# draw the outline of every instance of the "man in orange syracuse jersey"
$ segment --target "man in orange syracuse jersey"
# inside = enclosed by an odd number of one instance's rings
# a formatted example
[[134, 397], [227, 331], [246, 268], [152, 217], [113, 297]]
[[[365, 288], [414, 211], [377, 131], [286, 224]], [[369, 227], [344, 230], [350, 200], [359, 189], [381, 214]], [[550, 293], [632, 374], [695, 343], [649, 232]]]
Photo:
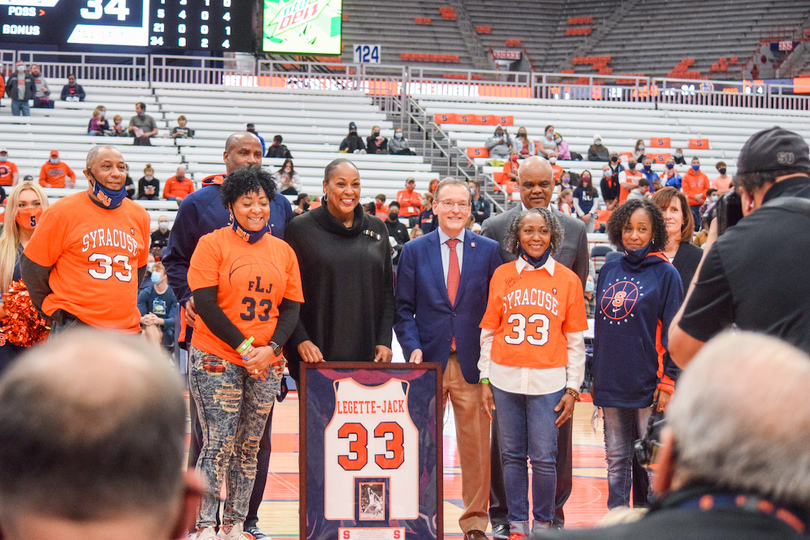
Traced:
[[149, 245], [150, 217], [144, 208], [125, 197], [126, 164], [121, 153], [114, 146], [98, 145], [88, 152], [84, 174], [90, 183], [87, 190], [63, 198], [51, 205], [43, 214], [39, 225], [21, 257], [21, 272], [34, 306], [50, 320], [53, 334], [79, 324], [137, 333], [140, 329], [137, 302], [138, 287], [145, 274]]

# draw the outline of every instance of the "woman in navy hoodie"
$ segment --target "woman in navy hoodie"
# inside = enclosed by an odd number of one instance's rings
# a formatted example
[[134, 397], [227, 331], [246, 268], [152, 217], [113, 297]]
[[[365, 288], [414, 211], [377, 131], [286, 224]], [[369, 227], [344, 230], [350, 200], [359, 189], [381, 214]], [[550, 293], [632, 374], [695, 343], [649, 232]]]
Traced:
[[[646, 504], [647, 473], [639, 467], [633, 468], [634, 441], [644, 435], [648, 419], [656, 402], [659, 410], [664, 411], [674, 388], [674, 381], [679, 371], [666, 352], [668, 328], [682, 301], [683, 290], [679, 273], [662, 253], [668, 239], [663, 216], [655, 204], [645, 199], [627, 201], [614, 211], [607, 224], [607, 233], [611, 243], [625, 250], [624, 257], [606, 263], [600, 271], [597, 284], [597, 312], [595, 320], [593, 403], [603, 409], [606, 454], [608, 466], [608, 508], [629, 505], [631, 482], [646, 492], [634, 494], [635, 504]], [[633, 473], [645, 476], [633, 483]]]

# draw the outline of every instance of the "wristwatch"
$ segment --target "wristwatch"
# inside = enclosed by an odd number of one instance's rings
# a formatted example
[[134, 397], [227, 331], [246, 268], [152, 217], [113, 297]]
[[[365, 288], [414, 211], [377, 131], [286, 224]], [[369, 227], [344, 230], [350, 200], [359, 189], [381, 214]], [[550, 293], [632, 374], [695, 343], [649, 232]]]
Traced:
[[276, 356], [282, 355], [283, 351], [283, 350], [281, 346], [276, 343], [272, 341], [268, 344], [273, 350]]

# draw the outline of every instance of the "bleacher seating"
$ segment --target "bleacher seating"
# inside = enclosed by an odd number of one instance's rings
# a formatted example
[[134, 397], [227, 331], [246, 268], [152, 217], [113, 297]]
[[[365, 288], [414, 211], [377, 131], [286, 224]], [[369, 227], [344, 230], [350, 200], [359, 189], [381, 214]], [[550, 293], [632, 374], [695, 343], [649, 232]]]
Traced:
[[[469, 52], [480, 44], [485, 50], [503, 48], [509, 42], [520, 43], [535, 71], [557, 73], [570, 69], [572, 57], [582, 55], [581, 46], [587, 56], [612, 56], [611, 73], [665, 76], [686, 56], [695, 60], [693, 67], [673, 74], [686, 78], [739, 79], [746, 60], [754, 54], [762, 33], [784, 26], [806, 27], [810, 16], [810, 5], [806, 2], [784, 2], [780, 0], [744, 0], [734, 3], [723, 0], [638, 0], [631, 3], [615, 0], [513, 0], [505, 6], [486, 0], [466, 0], [462, 5], [471, 28], [465, 33], [464, 23], [444, 0], [424, 0], [382, 6], [353, 0], [346, 0], [343, 5], [346, 22], [344, 26], [344, 43], [381, 43], [383, 63], [431, 62], [441, 67], [439, 60], [422, 57], [400, 57], [401, 52], [412, 55], [448, 54], [458, 56], [459, 68], [473, 68], [473, 62]], [[605, 66], [576, 65], [575, 74], [599, 73]], [[796, 72], [809, 71], [810, 57], [808, 53]], [[351, 62], [351, 46], [343, 51], [344, 62]], [[739, 62], [719, 62], [724, 58], [739, 57]]]
[[[680, 75], [684, 78], [706, 77], [724, 80], [741, 79], [741, 65], [731, 66], [726, 70], [711, 70], [711, 66], [721, 57], [750, 58], [756, 50], [761, 33], [779, 26], [793, 26], [803, 23], [810, 14], [810, 5], [806, 2], [786, 2], [779, 0], [740, 0], [734, 3], [723, 0], [704, 0], [698, 3], [691, 0], [640, 0], [617, 20], [611, 21], [610, 30], [597, 42], [591, 44], [589, 55], [611, 55], [614, 73], [643, 73], [649, 76], [666, 76], [682, 58], [694, 58], [694, 64]], [[590, 5], [606, 3], [577, 0], [567, 3], [569, 8], [586, 3], [587, 8], [577, 13], [587, 13], [597, 7]]]
[[[645, 140], [649, 155], [657, 157], [652, 168], [660, 174], [665, 169], [664, 160], [678, 148], [682, 148], [687, 161], [696, 156], [701, 159], [703, 171], [711, 178], [717, 176], [714, 166], [719, 161], [726, 161], [729, 174], [736, 172], [736, 159], [743, 144], [755, 131], [772, 127], [776, 124], [800, 134], [810, 141], [810, 129], [806, 122], [806, 114], [800, 111], [726, 108], [721, 111], [708, 106], [663, 104], [579, 101], [476, 98], [466, 97], [436, 99], [430, 96], [414, 96], [428, 113], [446, 120], [442, 125], [443, 132], [478, 165], [483, 167], [483, 173], [493, 181], [502, 168], [488, 165], [489, 157], [483, 144], [492, 134], [492, 125], [456, 121], [462, 117], [471, 118], [511, 116], [515, 125], [507, 129], [513, 136], [519, 127], [526, 127], [530, 139], [537, 140], [543, 135], [545, 126], [551, 124], [562, 135], [572, 151], [585, 155], [595, 133], [599, 133], [605, 146], [612, 151], [629, 154], [638, 138]], [[598, 184], [604, 162], [561, 161], [557, 164], [576, 173], [589, 169]], [[688, 165], [675, 167], [682, 175]]]
[[[348, 17], [343, 26], [343, 43], [348, 45], [343, 52], [344, 63], [350, 63], [353, 57], [352, 44], [379, 44], [381, 48], [381, 62], [386, 64], [416, 63], [446, 67], [448, 57], [456, 57], [451, 61], [472, 68], [472, 59], [457, 22], [454, 18], [445, 18], [442, 13], [447, 13], [447, 0], [424, 0], [392, 4], [376, 4], [351, 0], [343, 3], [343, 11]], [[439, 58], [430, 58], [426, 55], [439, 55]], [[411, 56], [402, 57], [403, 53]]]
[[[151, 91], [140, 86], [96, 86], [88, 82], [83, 85], [89, 97], [86, 102], [72, 103], [57, 101], [55, 109], [31, 109], [31, 116], [26, 118], [0, 115], [0, 144], [9, 150], [9, 159], [17, 164], [21, 177], [30, 173], [38, 180], [40, 167], [48, 160], [50, 150], [59, 149], [60, 157], [78, 174], [75, 188], [50, 188], [46, 190], [52, 200], [88, 187], [82, 172], [87, 151], [94, 144], [114, 144], [120, 148], [130, 168], [130, 175], [137, 184], [147, 163], [151, 163], [162, 188], [166, 179], [174, 174], [178, 165], [183, 164], [189, 168], [187, 174], [198, 188], [203, 177], [224, 172], [223, 158], [224, 142], [231, 133], [243, 130], [250, 121], [270, 145], [274, 134], [280, 133], [294, 157], [295, 168], [304, 183], [304, 191], [316, 196], [322, 193], [323, 168], [333, 159], [344, 156], [355, 162], [360, 170], [364, 202], [381, 192], [392, 200], [408, 176], [416, 178], [418, 190], [425, 190], [430, 179], [437, 176], [421, 156], [356, 154], [349, 155], [337, 153], [339, 143], [347, 133], [349, 122], [354, 121], [362, 137], [369, 135], [373, 125], [380, 125], [383, 135], [392, 136], [394, 126], [366, 95], [359, 93], [323, 93], [251, 89], [177, 85], [156, 86]], [[105, 104], [109, 121], [117, 114], [123, 115], [125, 126], [134, 112], [134, 104], [139, 101], [147, 103], [147, 113], [155, 117], [160, 133], [152, 141], [153, 146], [132, 146], [130, 137], [96, 137], [86, 135], [86, 127], [95, 105]], [[167, 214], [172, 223], [177, 210], [176, 201], [139, 201], [149, 212], [156, 228], [159, 214]], [[195, 139], [173, 139], [165, 137], [181, 113], [189, 119], [188, 126], [195, 130]], [[265, 158], [264, 165], [274, 173], [282, 165], [283, 160]]]

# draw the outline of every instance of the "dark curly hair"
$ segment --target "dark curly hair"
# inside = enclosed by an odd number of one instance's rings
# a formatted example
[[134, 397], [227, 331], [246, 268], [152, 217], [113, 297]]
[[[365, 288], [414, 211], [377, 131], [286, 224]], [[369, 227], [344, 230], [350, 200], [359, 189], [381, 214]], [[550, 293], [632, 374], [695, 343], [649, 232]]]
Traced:
[[514, 255], [518, 254], [520, 246], [519, 237], [519, 231], [523, 221], [529, 214], [538, 214], [544, 218], [551, 234], [550, 244], [551, 246], [551, 254], [554, 255], [562, 244], [563, 238], [563, 229], [559, 222], [552, 212], [549, 208], [539, 207], [522, 212], [514, 218], [510, 226], [505, 240], [506, 250]]
[[663, 215], [656, 204], [647, 199], [630, 199], [614, 210], [607, 223], [606, 230], [609, 240], [613, 245], [624, 248], [622, 241], [622, 231], [632, 215], [636, 210], [641, 209], [647, 212], [651, 219], [653, 227], [653, 233], [652, 237], [653, 251], [660, 251], [664, 249], [668, 238], [665, 226]]
[[243, 167], [227, 175], [221, 187], [221, 201], [226, 208], [230, 208], [238, 199], [244, 195], [251, 193], [258, 193], [263, 192], [271, 202], [275, 197], [276, 193], [276, 186], [271, 173], [264, 170], [259, 167]]

